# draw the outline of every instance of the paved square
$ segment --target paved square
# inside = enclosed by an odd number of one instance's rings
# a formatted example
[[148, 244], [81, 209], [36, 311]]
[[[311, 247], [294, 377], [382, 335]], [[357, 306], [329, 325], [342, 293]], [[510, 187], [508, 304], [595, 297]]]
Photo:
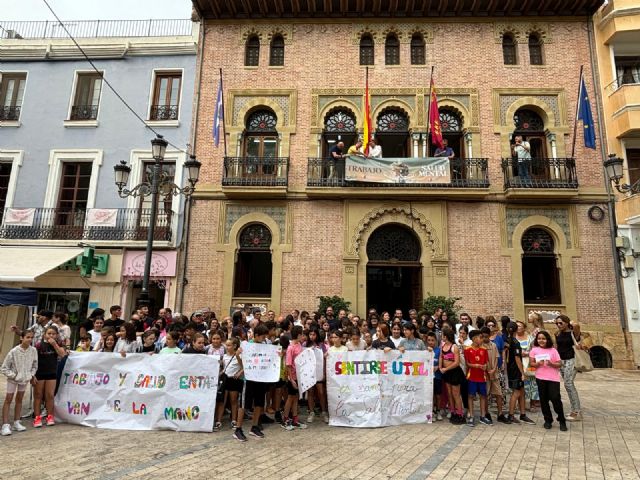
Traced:
[[551, 431], [543, 430], [540, 413], [532, 415], [538, 425], [454, 426], [447, 422], [377, 429], [353, 429], [329, 427], [317, 420], [306, 430], [287, 432], [275, 425], [266, 427], [264, 441], [250, 437], [247, 443], [242, 444], [233, 439], [228, 426], [220, 432], [205, 434], [103, 430], [67, 425], [34, 429], [0, 438], [2, 464], [1, 479], [99, 479], [146, 478], [240, 478], [405, 479], [619, 479], [640, 479], [640, 372], [599, 370], [578, 376], [577, 385], [584, 408], [584, 421], [570, 424], [568, 433], [559, 432], [556, 423]]

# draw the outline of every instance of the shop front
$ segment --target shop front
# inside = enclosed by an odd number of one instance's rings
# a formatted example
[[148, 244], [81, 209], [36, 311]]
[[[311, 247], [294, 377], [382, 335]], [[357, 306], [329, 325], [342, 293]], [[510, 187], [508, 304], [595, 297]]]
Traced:
[[[175, 304], [176, 292], [176, 273], [177, 251], [154, 251], [152, 257], [149, 287], [150, 309], [151, 314], [155, 315], [159, 309], [166, 306], [171, 307]], [[123, 259], [121, 285], [121, 304], [126, 315], [135, 309], [141, 292], [145, 261], [145, 250], [131, 250], [125, 252]]]

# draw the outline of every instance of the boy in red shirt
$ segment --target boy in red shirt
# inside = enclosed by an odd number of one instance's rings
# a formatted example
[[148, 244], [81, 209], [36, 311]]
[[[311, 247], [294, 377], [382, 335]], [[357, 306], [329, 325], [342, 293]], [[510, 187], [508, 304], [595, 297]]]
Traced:
[[480, 422], [486, 425], [493, 425], [492, 421], [487, 416], [486, 372], [488, 367], [488, 353], [486, 349], [482, 347], [482, 333], [478, 330], [474, 330], [470, 332], [469, 336], [473, 343], [470, 347], [465, 348], [464, 353], [467, 368], [468, 390], [468, 412], [467, 425], [472, 427], [476, 425], [473, 411], [474, 400], [477, 393], [480, 398]]
[[[286, 353], [286, 366], [287, 388], [288, 394], [283, 413], [283, 428], [290, 431], [296, 428], [307, 428], [306, 424], [299, 422], [298, 417], [298, 399], [299, 393], [297, 381], [297, 376], [295, 362], [296, 357], [302, 352], [303, 348], [300, 340], [303, 334], [303, 326], [294, 326], [291, 331], [291, 340]], [[290, 413], [293, 418], [288, 418]]]

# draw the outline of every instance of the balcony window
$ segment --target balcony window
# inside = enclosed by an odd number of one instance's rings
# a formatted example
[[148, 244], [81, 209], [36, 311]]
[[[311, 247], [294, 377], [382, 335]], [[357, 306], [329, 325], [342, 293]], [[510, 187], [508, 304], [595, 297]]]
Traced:
[[626, 150], [626, 157], [628, 169], [629, 184], [633, 185], [640, 180], [640, 149], [636, 148], [630, 148]]
[[503, 57], [503, 61], [505, 65], [517, 65], [517, 45], [514, 38], [512, 34], [508, 33], [503, 35], [502, 43]]
[[398, 39], [397, 35], [392, 33], [387, 36], [385, 44], [385, 65], [400, 65], [400, 43]]
[[150, 113], [150, 120], [178, 120], [179, 116], [179, 112], [180, 92], [182, 75], [178, 72], [164, 72], [156, 74], [154, 87], [153, 102]]
[[8, 162], [0, 162], [0, 225], [3, 217], [8, 192], [8, 188], [12, 170], [12, 163]]
[[529, 37], [528, 42], [530, 61], [530, 65], [543, 65], [543, 61], [542, 42], [540, 38], [537, 33], [532, 33]]
[[247, 225], [240, 233], [238, 254], [235, 266], [234, 291], [234, 296], [252, 296], [267, 297], [271, 296], [272, 280], [272, 265], [271, 250], [272, 236], [270, 230], [265, 225], [258, 223]]
[[522, 275], [524, 291], [524, 302], [532, 304], [556, 304], [561, 302], [561, 296], [559, 274], [552, 236], [546, 230], [539, 228], [531, 228], [524, 233], [521, 243], [523, 251], [522, 260]]
[[360, 44], [360, 65], [374, 65], [374, 44], [373, 37], [369, 34], [365, 34], [361, 37]]
[[414, 33], [411, 40], [411, 65], [425, 65], [426, 61], [426, 50], [425, 43], [424, 39], [422, 35], [418, 33]]
[[[170, 223], [173, 195], [164, 195], [160, 192], [157, 199], [158, 204], [156, 225], [168, 227]], [[152, 203], [151, 195], [140, 197], [140, 206], [138, 220], [138, 226], [147, 227], [150, 222], [150, 215]], [[176, 166], [174, 162], [163, 161], [162, 166], [162, 172], [163, 178], [170, 182], [174, 181]], [[143, 163], [143, 182], [152, 182], [154, 161], [147, 161]]]
[[60, 186], [57, 207], [54, 218], [54, 228], [52, 234], [53, 238], [67, 238], [69, 234], [74, 238], [81, 237], [84, 226], [92, 168], [92, 163], [88, 162], [63, 162]]
[[615, 57], [616, 73], [618, 87], [627, 84], [640, 84], [640, 56], [625, 56], [623, 57]]
[[245, 66], [259, 66], [260, 41], [258, 36], [254, 35], [247, 39], [245, 47]]
[[350, 145], [356, 144], [357, 136], [356, 121], [355, 116], [351, 110], [344, 108], [336, 108], [328, 112], [325, 118], [323, 132], [322, 153], [323, 157], [328, 157], [330, 149], [339, 141], [345, 142], [345, 153]]
[[102, 81], [101, 74], [93, 73], [82, 73], [77, 75], [77, 81], [73, 105], [71, 111], [70, 120], [79, 121], [96, 120], [97, 118], [101, 92]]
[[277, 35], [273, 37], [270, 46], [270, 57], [269, 66], [284, 66], [285, 45], [283, 37], [281, 35]]
[[11, 74], [7, 73], [2, 75], [2, 81], [0, 84], [0, 120], [7, 121], [19, 121], [26, 82], [26, 74]]
[[411, 150], [409, 126], [409, 117], [405, 112], [398, 108], [385, 108], [378, 116], [376, 133], [375, 137], [382, 150], [383, 157], [392, 158], [404, 158], [408, 157]]

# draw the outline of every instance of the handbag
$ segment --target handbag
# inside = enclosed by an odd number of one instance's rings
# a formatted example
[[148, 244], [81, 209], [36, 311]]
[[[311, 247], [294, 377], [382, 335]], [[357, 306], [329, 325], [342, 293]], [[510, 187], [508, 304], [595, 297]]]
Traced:
[[579, 348], [579, 344], [576, 339], [572, 331], [571, 334], [574, 344], [573, 348], [575, 356], [574, 357], [574, 367], [576, 371], [582, 373], [592, 371], [594, 367], [588, 352]]
[[216, 402], [222, 402], [224, 399], [225, 388], [225, 384], [227, 377], [225, 373], [226, 369], [233, 360], [234, 357], [232, 357], [224, 368], [222, 372], [219, 377], [216, 396]]

